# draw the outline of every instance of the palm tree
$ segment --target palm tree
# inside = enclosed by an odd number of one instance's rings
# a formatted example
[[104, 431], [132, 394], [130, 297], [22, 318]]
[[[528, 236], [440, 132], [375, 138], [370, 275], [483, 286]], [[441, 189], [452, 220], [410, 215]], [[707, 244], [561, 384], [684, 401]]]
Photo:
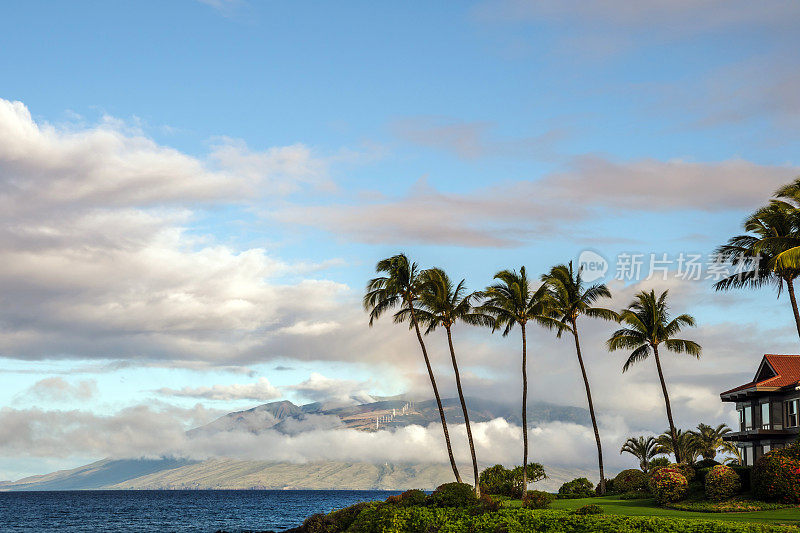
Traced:
[[[674, 437], [671, 430], [667, 430], [656, 438], [656, 441], [663, 449], [662, 453], [673, 454], [676, 458], [676, 462], [683, 462], [687, 464], [693, 464], [700, 453], [695, 437], [689, 432], [684, 432], [680, 429], [676, 429]], [[682, 457], [682, 461], [677, 458]]]
[[725, 452], [736, 454], [739, 450], [733, 443], [723, 440], [723, 436], [731, 432], [731, 428], [725, 424], [721, 424], [716, 427], [701, 423], [697, 427], [697, 431], [689, 431], [693, 436], [700, 455], [705, 459], [713, 460], [720, 449]]
[[[639, 292], [632, 303], [619, 314], [620, 322], [626, 326], [616, 331], [606, 343], [611, 351], [623, 349], [632, 351], [623, 367], [623, 372], [627, 371], [631, 366], [648, 358], [651, 352], [654, 356], [664, 398], [671, 437], [676, 440], [676, 431], [673, 419], [670, 402], [659, 355], [659, 345], [663, 343], [666, 349], [678, 353], [686, 353], [699, 359], [701, 352], [701, 346], [692, 341], [675, 338], [683, 326], [695, 326], [694, 317], [687, 314], [682, 314], [670, 320], [667, 303], [668, 291], [664, 291], [657, 299], [653, 290]], [[681, 463], [680, 448], [676, 447], [676, 462]]]
[[593, 404], [590, 387], [581, 351], [577, 321], [581, 315], [609, 320], [617, 320], [617, 314], [610, 310], [592, 306], [597, 300], [611, 296], [609, 289], [603, 284], [596, 284], [588, 287], [584, 286], [580, 268], [576, 273], [571, 262], [567, 265], [558, 265], [552, 268], [548, 274], [542, 276], [542, 281], [547, 285], [548, 294], [551, 301], [551, 311], [555, 321], [545, 325], [557, 329], [557, 335], [559, 339], [565, 330], [573, 334], [578, 361], [585, 387], [589, 409], [594, 431], [597, 446], [601, 493], [605, 494], [605, 479], [603, 465], [602, 447]]
[[747, 218], [744, 223], [746, 234], [733, 237], [724, 245], [717, 248], [716, 253], [720, 261], [738, 262], [741, 270], [715, 283], [714, 287], [717, 291], [744, 288], [759, 288], [765, 285], [775, 285], [779, 297], [785, 284], [788, 293], [798, 333], [800, 336], [800, 314], [795, 294], [794, 281], [800, 274], [800, 262], [793, 260], [795, 251], [800, 250], [800, 211], [787, 201], [772, 201], [769, 205], [758, 210]]
[[[425, 281], [420, 296], [420, 307], [417, 311], [421, 322], [427, 325], [426, 335], [441, 325], [445, 329], [456, 381], [456, 385], [465, 421], [467, 434], [472, 460], [476, 495], [480, 496], [478, 466], [465, 397], [463, 393], [457, 361], [452, 340], [452, 326], [459, 320], [469, 324], [478, 325], [487, 325], [491, 324], [491, 319], [474, 308], [473, 301], [479, 297], [479, 293], [468, 293], [463, 279], [455, 286], [446, 273], [441, 268], [433, 268], [423, 271], [422, 276]], [[409, 313], [415, 310], [409, 309]]]
[[627, 453], [631, 454], [639, 460], [639, 465], [641, 470], [646, 473], [648, 472], [648, 466], [651, 460], [665, 451], [662, 448], [657, 442], [655, 438], [651, 436], [646, 437], [640, 436], [635, 438], [628, 438], [620, 450], [620, 454]]
[[369, 323], [370, 327], [385, 312], [399, 306], [400, 310], [394, 316], [396, 323], [407, 319], [410, 325], [415, 331], [423, 356], [438, 408], [450, 463], [457, 482], [462, 482], [454, 457], [443, 407], [431, 364], [419, 326], [419, 322], [415, 312], [415, 306], [424, 283], [416, 263], [410, 262], [403, 253], [378, 261], [375, 272], [385, 274], [369, 281], [363, 301], [364, 308], [369, 311], [370, 318]]
[[[535, 290], [527, 277], [524, 265], [518, 273], [512, 270], [504, 270], [495, 274], [494, 279], [500, 281], [484, 290], [485, 302], [481, 305], [480, 310], [493, 318], [492, 325], [493, 332], [502, 328], [502, 336], [507, 336], [516, 324], [520, 327], [522, 341], [522, 418], [523, 440], [523, 466], [528, 464], [527, 398], [527, 350], [526, 325], [529, 320], [545, 323], [552, 320], [548, 313], [548, 294], [545, 284]], [[522, 468], [523, 476], [522, 482], [523, 492], [527, 489], [527, 469]]]

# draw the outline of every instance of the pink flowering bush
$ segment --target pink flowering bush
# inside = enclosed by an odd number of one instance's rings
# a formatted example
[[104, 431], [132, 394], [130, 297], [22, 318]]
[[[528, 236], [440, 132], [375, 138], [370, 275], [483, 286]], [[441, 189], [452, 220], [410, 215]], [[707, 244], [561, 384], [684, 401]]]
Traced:
[[738, 474], [730, 467], [723, 465], [719, 465], [711, 468], [705, 476], [705, 493], [708, 499], [712, 501], [719, 501], [729, 499], [740, 491], [741, 487], [741, 480]]
[[688, 484], [686, 477], [681, 472], [674, 468], [666, 467], [658, 470], [650, 477], [649, 484], [650, 490], [659, 504], [664, 504], [681, 500], [686, 495]]
[[753, 494], [757, 499], [767, 501], [777, 501], [787, 503], [800, 503], [800, 444], [793, 444], [785, 448], [769, 452], [757, 460], [752, 470], [751, 479]]

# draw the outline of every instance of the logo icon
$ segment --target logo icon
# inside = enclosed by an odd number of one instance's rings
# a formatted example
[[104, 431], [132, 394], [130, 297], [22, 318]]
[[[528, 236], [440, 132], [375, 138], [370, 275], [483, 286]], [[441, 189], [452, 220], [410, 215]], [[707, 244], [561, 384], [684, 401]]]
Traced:
[[578, 265], [582, 272], [582, 277], [584, 281], [591, 282], [602, 279], [607, 272], [609, 267], [608, 262], [602, 255], [590, 250], [585, 250], [580, 253], [578, 260]]

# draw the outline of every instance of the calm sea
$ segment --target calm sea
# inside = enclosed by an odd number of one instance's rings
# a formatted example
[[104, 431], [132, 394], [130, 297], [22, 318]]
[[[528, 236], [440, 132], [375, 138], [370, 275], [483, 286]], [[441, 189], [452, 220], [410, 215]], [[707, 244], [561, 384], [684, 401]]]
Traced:
[[279, 531], [300, 525], [305, 518], [315, 513], [326, 513], [358, 502], [382, 499], [398, 492], [376, 491], [247, 491], [74, 491], [0, 492], [0, 532], [58, 532], [63, 533], [82, 532], [212, 532], [222, 529], [234, 532], [245, 530], [272, 530]]

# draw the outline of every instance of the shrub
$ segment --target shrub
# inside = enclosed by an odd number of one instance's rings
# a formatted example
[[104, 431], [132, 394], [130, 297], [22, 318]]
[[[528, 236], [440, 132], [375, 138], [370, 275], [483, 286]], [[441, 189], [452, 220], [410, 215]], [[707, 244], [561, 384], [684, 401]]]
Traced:
[[740, 491], [741, 487], [741, 481], [738, 474], [732, 469], [724, 465], [718, 465], [711, 468], [705, 478], [705, 494], [708, 499], [714, 501], [720, 501], [730, 498]]
[[669, 465], [669, 467], [678, 470], [686, 478], [687, 482], [691, 482], [695, 479], [696, 475], [695, 469], [690, 465], [683, 463], [678, 464], [674, 463]]
[[693, 464], [695, 470], [705, 469], [722, 464], [712, 459], [704, 459]]
[[739, 476], [741, 480], [743, 492], [749, 492], [751, 489], [751, 478], [752, 468], [748, 466], [734, 465], [729, 465]]
[[555, 496], [547, 492], [536, 490], [532, 490], [527, 492], [522, 501], [522, 506], [527, 509], [544, 509], [550, 506], [550, 504], [555, 500]]
[[562, 499], [573, 498], [582, 498], [594, 496], [594, 485], [586, 478], [577, 478], [573, 480], [565, 483], [559, 488], [557, 497]]
[[621, 471], [614, 479], [614, 486], [617, 491], [623, 493], [644, 489], [647, 485], [647, 475], [639, 469], [629, 469]]
[[793, 444], [783, 449], [771, 451], [757, 460], [752, 470], [751, 479], [753, 492], [757, 499], [768, 501], [778, 501], [788, 503], [800, 503], [800, 444]]
[[404, 508], [393, 506], [382, 506], [363, 511], [349, 529], [349, 533], [394, 533], [423, 532], [458, 533], [472, 532], [477, 533], [491, 533], [504, 531], [515, 533], [529, 532], [548, 533], [633, 533], [797, 533], [797, 528], [752, 522], [734, 522], [718, 520], [689, 520], [671, 517], [647, 516], [624, 516], [609, 514], [578, 516], [562, 510], [537, 510], [504, 508], [495, 513], [473, 514], [467, 509], [418, 507]]
[[453, 482], [445, 484], [439, 486], [431, 495], [426, 498], [426, 503], [435, 507], [468, 507], [474, 505], [478, 501], [472, 486], [468, 484]]
[[594, 504], [590, 504], [581, 507], [575, 510], [572, 514], [581, 515], [592, 515], [603, 514], [603, 509], [598, 505]]
[[660, 469], [651, 476], [649, 482], [649, 487], [659, 505], [680, 500], [686, 495], [688, 483], [684, 475], [676, 469], [669, 467], [660, 468]]
[[332, 512], [328, 516], [329, 521], [326, 525], [327, 528], [332, 522], [334, 529], [329, 526], [329, 530], [340, 531], [346, 531], [363, 510], [374, 506], [374, 504], [370, 502], [361, 502], [337, 511]]
[[[606, 488], [606, 494], [612, 494], [617, 492], [615, 486], [613, 479], [605, 479]], [[601, 495], [601, 483], [598, 483], [595, 487], [594, 491], [595, 495]]]
[[488, 494], [482, 493], [478, 501], [478, 504], [481, 511], [486, 512], [495, 512], [501, 508], [502, 502], [493, 498]]
[[668, 466], [670, 463], [669, 458], [661, 456], [651, 460], [648, 464], [648, 471], [652, 471], [654, 468]]
[[[481, 472], [479, 476], [479, 481], [481, 488], [481, 492], [485, 492], [489, 494], [499, 495], [517, 498], [521, 497], [523, 492], [522, 483], [522, 477], [523, 471], [521, 465], [515, 468], [510, 470], [500, 465], [494, 465]], [[546, 478], [543, 466], [537, 463], [528, 463], [528, 481], [531, 483]]]

